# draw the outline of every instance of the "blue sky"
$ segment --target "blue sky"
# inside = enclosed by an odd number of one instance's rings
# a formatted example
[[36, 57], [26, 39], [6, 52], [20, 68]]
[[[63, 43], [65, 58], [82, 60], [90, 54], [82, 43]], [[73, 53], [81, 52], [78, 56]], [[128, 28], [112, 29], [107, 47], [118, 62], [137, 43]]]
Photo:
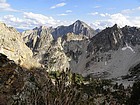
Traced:
[[0, 0], [0, 21], [17, 28], [25, 29], [29, 29], [42, 25], [51, 26], [55, 27], [61, 25], [68, 25], [72, 23], [77, 20], [81, 20], [85, 22], [92, 27], [96, 29], [99, 28], [103, 29], [103, 28], [114, 25], [116, 23], [121, 27], [127, 25], [140, 27], [140, 0]]

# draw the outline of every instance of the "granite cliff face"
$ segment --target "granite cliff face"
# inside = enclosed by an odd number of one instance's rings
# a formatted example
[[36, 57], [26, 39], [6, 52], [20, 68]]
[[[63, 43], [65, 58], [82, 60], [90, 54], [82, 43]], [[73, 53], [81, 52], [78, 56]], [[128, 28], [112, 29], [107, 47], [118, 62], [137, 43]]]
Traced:
[[7, 27], [4, 23], [0, 23], [0, 53], [2, 53], [8, 56], [8, 58], [15, 61], [16, 63], [28, 68], [32, 67], [36, 65], [36, 66], [38, 65], [32, 58], [33, 54], [31, 50], [26, 46], [22, 38], [21, 37], [20, 33], [15, 30], [15, 29], [11, 27]]
[[66, 55], [64, 51], [64, 49], [61, 44], [62, 43], [62, 39], [60, 38], [58, 38], [56, 42], [55, 41], [47, 51], [46, 49], [44, 54], [42, 54], [42, 58], [40, 62], [41, 64], [45, 65], [46, 68], [51, 71], [55, 71], [59, 70], [60, 71], [64, 70], [64, 71], [68, 69], [69, 67], [69, 59]]
[[67, 56], [65, 54], [61, 45], [61, 38], [57, 38], [57, 41], [54, 41], [53, 39], [53, 35], [52, 37], [51, 33], [53, 29], [52, 28], [48, 28], [44, 26], [41, 26], [41, 27], [33, 29], [34, 30], [29, 30], [22, 33], [23, 39], [28, 47], [32, 50], [34, 55], [34, 59], [35, 59], [40, 63], [44, 65], [44, 67], [45, 67], [49, 70], [53, 71], [60, 70], [66, 70], [66, 68], [69, 68], [69, 65]]
[[124, 26], [126, 27], [124, 27], [120, 30], [122, 30], [124, 36], [123, 36], [126, 43], [127, 43], [133, 46], [140, 45], [140, 28], [136, 27]]
[[24, 41], [29, 48], [34, 52], [36, 52], [42, 49], [48, 49], [50, 46], [53, 40], [53, 38], [51, 34], [52, 28], [48, 28], [44, 26], [40, 26], [39, 28], [37, 27], [32, 30], [28, 30], [23, 32], [22, 35]]
[[25, 43], [32, 51], [34, 56], [33, 57], [36, 61], [45, 65], [44, 62], [46, 62], [46, 61], [44, 57], [51, 47], [53, 43], [53, 36], [51, 34], [52, 28], [48, 28], [44, 26], [40, 26], [39, 28], [37, 27], [32, 30], [28, 30], [23, 32], [22, 35], [23, 39]]

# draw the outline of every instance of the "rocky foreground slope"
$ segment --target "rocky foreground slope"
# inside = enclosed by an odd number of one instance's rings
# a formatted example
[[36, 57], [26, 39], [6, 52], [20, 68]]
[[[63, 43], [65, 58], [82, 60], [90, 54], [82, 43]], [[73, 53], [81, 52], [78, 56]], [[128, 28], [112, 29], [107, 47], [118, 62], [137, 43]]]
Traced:
[[[50, 90], [49, 90], [52, 85], [53, 87], [53, 85], [48, 76], [48, 75], [45, 70], [39, 69], [34, 69], [30, 70], [30, 71], [17, 65], [14, 61], [8, 59], [7, 56], [0, 53], [0, 105], [21, 105], [25, 104], [28, 105], [47, 105], [47, 94], [48, 96]], [[52, 88], [51, 88], [52, 90], [54, 89]]]
[[[115, 85], [111, 84], [111, 81], [109, 80], [94, 79], [89, 77], [82, 77], [82, 76], [78, 74], [72, 73], [70, 71], [64, 72], [48, 72], [44, 69], [37, 68], [31, 69], [27, 69], [23, 68], [18, 65], [13, 61], [8, 59], [7, 56], [0, 53], [0, 101], [0, 105], [93, 105], [102, 104], [107, 105], [111, 104], [116, 105], [116, 104], [123, 105], [121, 104], [128, 105], [137, 105], [139, 102], [139, 94], [138, 90], [133, 87], [133, 91], [132, 92], [131, 87], [124, 88], [123, 84], [118, 85], [117, 82]], [[137, 95], [137, 97], [133, 96]]]

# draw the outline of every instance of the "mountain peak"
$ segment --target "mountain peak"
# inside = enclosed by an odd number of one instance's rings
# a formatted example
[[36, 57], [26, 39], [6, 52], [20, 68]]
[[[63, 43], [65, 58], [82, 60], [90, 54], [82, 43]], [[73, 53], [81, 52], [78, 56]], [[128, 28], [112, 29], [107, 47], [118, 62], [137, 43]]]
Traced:
[[57, 39], [58, 37], [67, 35], [68, 33], [72, 33], [76, 35], [82, 35], [86, 36], [90, 38], [96, 34], [96, 31], [89, 26], [87, 24], [80, 20], [75, 21], [73, 24], [72, 24], [68, 26], [59, 26], [52, 31], [54, 32], [50, 33], [53, 35], [54, 39]]
[[6, 26], [6, 24], [1, 22], [0, 21], [0, 26], [3, 26], [1, 25]]
[[92, 46], [96, 46], [98, 48], [96, 49], [101, 49], [101, 47], [103, 52], [108, 52], [110, 50], [118, 50], [119, 48], [119, 47], [123, 46], [123, 40], [122, 38], [123, 34], [121, 30], [118, 26], [117, 24], [113, 25], [115, 26], [109, 27], [103, 30], [96, 35], [91, 39], [92, 41], [91, 40], [91, 45], [89, 45], [90, 47], [88, 48], [90, 52], [91, 49], [95, 49], [93, 48], [92, 47]]
[[111, 28], [116, 29], [120, 29], [120, 27], [116, 24]]
[[40, 26], [39, 28], [43, 29], [47, 29], [49, 27], [45, 26]]
[[8, 26], [4, 23], [0, 22], [0, 29], [2, 30], [6, 30], [16, 32], [18, 31], [13, 27], [10, 27]]
[[41, 27], [36, 27], [32, 30], [38, 30], [47, 29], [49, 27], [45, 26], [39, 26]]
[[82, 24], [84, 22], [80, 20], [77, 20], [73, 23], [78, 23]]
[[77, 25], [82, 26], [88, 29], [91, 29], [91, 27], [84, 22], [80, 20], [78, 20], [74, 22], [73, 25]]

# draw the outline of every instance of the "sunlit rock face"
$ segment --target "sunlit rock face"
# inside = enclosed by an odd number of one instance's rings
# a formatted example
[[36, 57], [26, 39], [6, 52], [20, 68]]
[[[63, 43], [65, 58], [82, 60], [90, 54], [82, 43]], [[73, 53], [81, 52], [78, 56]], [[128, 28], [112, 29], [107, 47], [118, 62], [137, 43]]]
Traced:
[[0, 53], [2, 53], [6, 55], [6, 57], [7, 55], [9, 59], [13, 60], [18, 64], [28, 68], [35, 66], [39, 66], [38, 62], [37, 64], [36, 61], [33, 59], [32, 58], [33, 54], [31, 50], [26, 46], [22, 38], [21, 37], [20, 33], [16, 31], [17, 30], [12, 27], [7, 27], [4, 23], [0, 23]]
[[37, 27], [32, 30], [27, 30], [22, 33], [22, 36], [24, 41], [29, 48], [34, 52], [36, 52], [42, 49], [47, 49], [49, 48], [51, 43], [52, 43], [53, 39], [53, 36], [51, 34], [52, 28], [48, 28], [45, 26], [40, 26], [39, 28]]

